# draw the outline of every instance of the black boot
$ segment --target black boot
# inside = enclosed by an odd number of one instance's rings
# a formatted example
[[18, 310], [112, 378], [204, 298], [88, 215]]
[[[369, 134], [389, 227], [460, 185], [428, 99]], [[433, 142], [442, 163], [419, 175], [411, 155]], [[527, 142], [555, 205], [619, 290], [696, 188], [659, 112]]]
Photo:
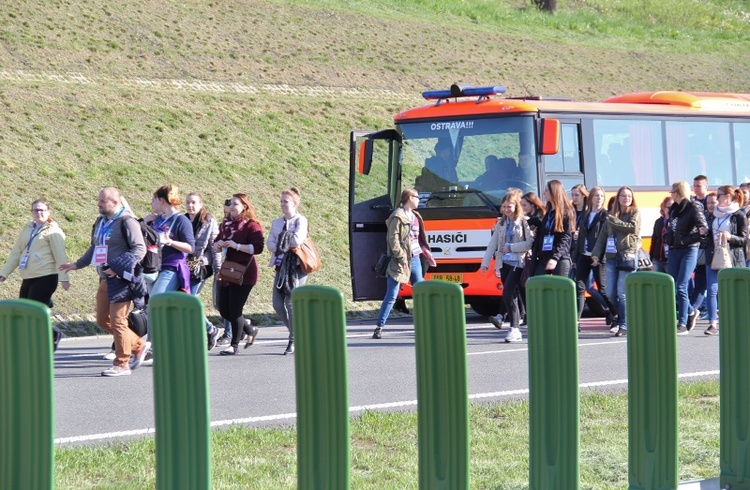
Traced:
[[295, 349], [294, 346], [294, 340], [292, 339], [290, 339], [286, 348], [284, 355], [291, 354], [293, 354]]
[[373, 339], [381, 339], [381, 331], [382, 329], [379, 325], [374, 331], [373, 335], [372, 336]]

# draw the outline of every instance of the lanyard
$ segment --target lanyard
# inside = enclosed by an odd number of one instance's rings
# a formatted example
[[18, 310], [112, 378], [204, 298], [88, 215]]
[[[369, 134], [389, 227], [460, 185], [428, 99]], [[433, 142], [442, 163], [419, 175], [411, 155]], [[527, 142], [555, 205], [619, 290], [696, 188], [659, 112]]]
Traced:
[[37, 227], [36, 222], [33, 226], [29, 241], [28, 242], [26, 248], [26, 252], [29, 252], [30, 248], [31, 245], [33, 241], [40, 233], [44, 227], [44, 225], [39, 226], [38, 230]]
[[176, 217], [177, 213], [173, 213], [173, 214], [166, 218], [161, 219], [161, 218], [157, 219], [154, 224], [154, 228], [159, 232], [166, 233], [164, 234], [169, 234], [170, 229], [173, 224], [174, 220]]
[[125, 208], [123, 205], [114, 217], [105, 222], [104, 223], [103, 217], [100, 222], [96, 233], [95, 239], [100, 245], [104, 245], [111, 231], [111, 228], [115, 220], [121, 215]]
[[731, 215], [727, 215], [722, 221], [722, 219], [718, 219], [718, 223], [716, 229], [717, 231], [721, 231], [721, 228], [724, 223], [731, 217]]

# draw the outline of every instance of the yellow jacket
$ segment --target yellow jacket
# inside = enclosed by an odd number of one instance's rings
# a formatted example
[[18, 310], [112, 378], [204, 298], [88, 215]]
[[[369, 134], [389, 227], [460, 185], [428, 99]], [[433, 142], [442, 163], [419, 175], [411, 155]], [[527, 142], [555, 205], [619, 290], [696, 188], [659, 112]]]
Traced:
[[[69, 281], [67, 272], [57, 271], [60, 265], [67, 263], [67, 256], [65, 246], [65, 235], [56, 222], [50, 221], [42, 225], [42, 229], [31, 243], [29, 250], [29, 257], [25, 269], [18, 271], [22, 279], [31, 279], [54, 274], [59, 274], [59, 281]], [[26, 248], [33, 230], [33, 222], [29, 222], [19, 235], [4, 266], [0, 271], [0, 276], [7, 278], [20, 264], [22, 256], [26, 253]]]

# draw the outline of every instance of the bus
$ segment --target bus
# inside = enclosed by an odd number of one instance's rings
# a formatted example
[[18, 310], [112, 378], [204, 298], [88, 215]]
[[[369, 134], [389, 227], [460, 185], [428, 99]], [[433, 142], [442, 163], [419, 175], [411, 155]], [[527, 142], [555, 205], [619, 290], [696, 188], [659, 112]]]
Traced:
[[[494, 315], [499, 307], [503, 284], [491, 273], [481, 275], [479, 268], [497, 218], [502, 197], [510, 186], [539, 195], [548, 180], [559, 179], [568, 190], [577, 183], [605, 188], [608, 200], [621, 185], [632, 186], [642, 217], [643, 246], [647, 251], [653, 224], [659, 215], [659, 205], [674, 181], [692, 181], [696, 175], [708, 176], [709, 190], [750, 181], [750, 94], [729, 94], [668, 91], [636, 93], [613, 97], [600, 102], [582, 102], [560, 97], [506, 97], [503, 86], [473, 87], [454, 84], [448, 89], [423, 92], [427, 104], [395, 114], [393, 128], [378, 130], [357, 130], [350, 132], [349, 235], [352, 288], [354, 301], [383, 299], [386, 280], [376, 277], [371, 269], [385, 249], [386, 219], [395, 207], [402, 188], [416, 187], [420, 194], [419, 212], [424, 218], [428, 241], [438, 266], [428, 270], [425, 279], [439, 279], [461, 284], [466, 302], [480, 315]], [[400, 298], [411, 298], [410, 285], [401, 285]]]

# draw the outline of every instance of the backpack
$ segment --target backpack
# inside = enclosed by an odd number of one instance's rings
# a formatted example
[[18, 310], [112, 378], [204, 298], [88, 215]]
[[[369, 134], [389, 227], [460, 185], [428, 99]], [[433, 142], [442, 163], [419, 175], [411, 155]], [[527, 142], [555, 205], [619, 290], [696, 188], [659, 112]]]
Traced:
[[[154, 229], [143, 221], [142, 218], [138, 220], [146, 248], [146, 254], [140, 263], [143, 269], [143, 273], [146, 274], [156, 273], [160, 270], [161, 262], [161, 258], [158, 245], [158, 235]], [[125, 236], [125, 222], [129, 217], [122, 220], [121, 223], [123, 236]]]

